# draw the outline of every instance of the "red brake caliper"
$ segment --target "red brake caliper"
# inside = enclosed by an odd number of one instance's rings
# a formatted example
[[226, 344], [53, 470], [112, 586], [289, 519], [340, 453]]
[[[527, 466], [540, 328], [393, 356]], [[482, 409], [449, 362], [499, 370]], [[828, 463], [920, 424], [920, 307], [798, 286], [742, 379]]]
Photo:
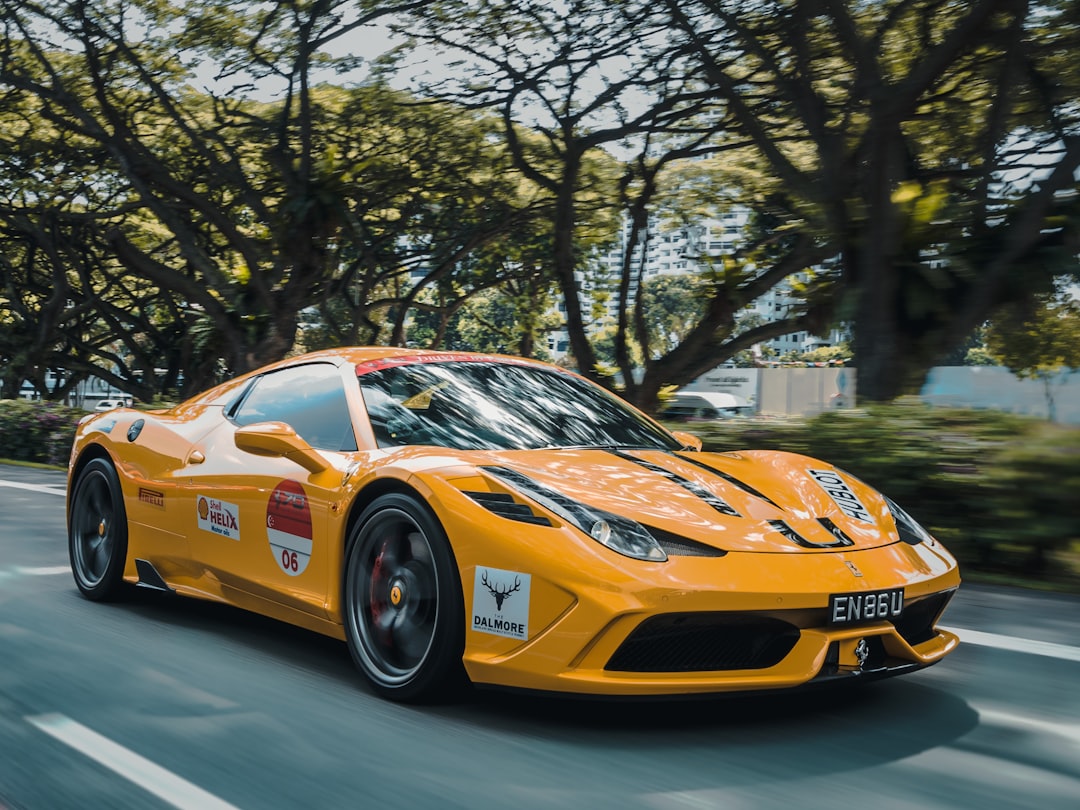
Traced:
[[[369, 603], [373, 628], [380, 629], [380, 618], [386, 607], [385, 596], [385, 585], [388, 578], [383, 568], [383, 558], [389, 542], [385, 541], [375, 560], [372, 571], [370, 584]], [[380, 633], [382, 643], [389, 645], [391, 641], [389, 631], [384, 628]]]

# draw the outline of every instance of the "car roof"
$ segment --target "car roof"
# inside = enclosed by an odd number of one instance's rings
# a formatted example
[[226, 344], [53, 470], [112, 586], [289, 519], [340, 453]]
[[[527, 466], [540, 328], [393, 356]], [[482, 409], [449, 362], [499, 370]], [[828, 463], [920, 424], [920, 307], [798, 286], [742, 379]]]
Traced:
[[276, 369], [313, 362], [328, 362], [339, 366], [346, 365], [356, 366], [377, 364], [383, 360], [415, 358], [440, 359], [450, 362], [474, 359], [496, 360], [503, 359], [509, 363], [534, 365], [539, 367], [559, 368], [540, 361], [505, 355], [486, 353], [443, 351], [413, 348], [365, 346], [361, 347], [344, 347], [321, 350], [278, 361], [264, 366], [224, 382], [197, 395], [183, 403], [180, 407], [192, 405], [223, 404], [233, 396], [237, 390], [250, 377]]

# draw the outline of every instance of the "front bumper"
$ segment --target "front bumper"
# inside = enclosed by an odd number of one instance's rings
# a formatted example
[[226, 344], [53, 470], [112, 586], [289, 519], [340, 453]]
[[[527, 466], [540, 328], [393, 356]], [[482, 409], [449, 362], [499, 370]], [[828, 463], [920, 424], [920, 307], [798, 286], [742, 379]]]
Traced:
[[[935, 626], [960, 582], [955, 562], [931, 549], [899, 544], [849, 555], [865, 573], [862, 582], [853, 581], [849, 569], [834, 555], [733, 555], [717, 560], [670, 560], [666, 587], [626, 587], [622, 589], [565, 581], [551, 591], [569, 593], [561, 611], [548, 606], [550, 620], [526, 641], [513, 644], [469, 634], [464, 664], [473, 683], [543, 691], [615, 696], [699, 694], [791, 688], [827, 680], [879, 678], [902, 674], [934, 664], [958, 646], [958, 637]], [[896, 620], [829, 625], [827, 608], [830, 593], [904, 586], [904, 611]], [[670, 585], [684, 570], [702, 583]], [[766, 590], [764, 579], [773, 580], [774, 591]]]
[[[960, 579], [955, 559], [936, 541], [913, 545], [900, 541], [865, 549], [809, 550], [793, 545], [789, 552], [730, 551], [719, 557], [671, 555], [665, 563], [624, 558], [565, 525], [534, 526], [490, 515], [442, 481], [435, 481], [426, 493], [451, 539], [462, 587], [466, 625], [463, 664], [474, 684], [546, 692], [620, 696], [667, 696], [792, 688], [827, 679], [885, 677], [934, 664], [958, 646], [958, 637], [935, 627]], [[831, 595], [867, 594], [903, 588], [903, 613], [894, 620], [831, 625], [828, 613]], [[512, 611], [516, 638], [492, 629]], [[497, 573], [504, 588], [513, 583], [513, 592], [500, 593], [488, 585]]]

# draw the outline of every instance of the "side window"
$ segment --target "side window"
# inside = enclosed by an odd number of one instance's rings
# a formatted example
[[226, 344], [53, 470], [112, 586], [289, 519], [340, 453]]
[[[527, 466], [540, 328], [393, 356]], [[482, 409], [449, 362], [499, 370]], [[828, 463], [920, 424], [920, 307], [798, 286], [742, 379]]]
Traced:
[[268, 421], [278, 421], [288, 424], [313, 448], [335, 451], [355, 451], [357, 447], [341, 377], [337, 369], [329, 364], [309, 364], [267, 373], [257, 380], [232, 418], [239, 426]]

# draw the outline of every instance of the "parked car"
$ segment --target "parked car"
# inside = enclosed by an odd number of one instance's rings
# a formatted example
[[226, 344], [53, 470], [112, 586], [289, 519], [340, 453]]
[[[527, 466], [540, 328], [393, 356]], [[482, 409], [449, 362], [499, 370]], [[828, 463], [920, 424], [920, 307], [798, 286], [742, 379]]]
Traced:
[[660, 418], [670, 421], [709, 421], [753, 416], [756, 411], [755, 407], [736, 395], [719, 392], [676, 392], [670, 402], [661, 409]]
[[94, 411], [99, 412], [103, 412], [125, 407], [130, 407], [130, 402], [122, 399], [103, 399], [94, 406]]

